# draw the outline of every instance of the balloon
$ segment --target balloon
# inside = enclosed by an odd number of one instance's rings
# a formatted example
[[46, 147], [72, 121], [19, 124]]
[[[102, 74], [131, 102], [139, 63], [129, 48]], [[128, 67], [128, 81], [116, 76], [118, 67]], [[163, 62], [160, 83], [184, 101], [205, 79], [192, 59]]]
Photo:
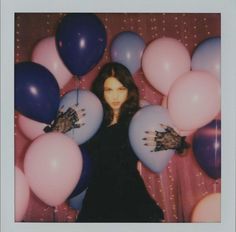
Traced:
[[122, 32], [117, 35], [112, 42], [111, 47], [111, 55], [112, 61], [114, 61], [122, 64], [126, 66], [133, 75], [140, 67], [141, 65], [141, 58], [145, 47], [145, 43], [143, 39], [137, 33], [129, 31], [125, 31], [127, 32]]
[[219, 193], [211, 193], [213, 194], [209, 194], [199, 201], [195, 207], [192, 214], [191, 222], [221, 222], [221, 194]]
[[26, 212], [28, 206], [30, 194], [30, 190], [26, 179], [25, 176], [21, 170], [17, 167], [15, 167], [15, 221], [18, 222], [22, 221]]
[[182, 75], [190, 70], [190, 63], [191, 65], [190, 55], [188, 51], [184, 46], [184, 45], [177, 40], [172, 38], [161, 38], [155, 40], [150, 43], [144, 51], [142, 58], [142, 65], [143, 71], [147, 79], [156, 90], [160, 91], [163, 95], [168, 95], [170, 88], [174, 81]]
[[189, 136], [193, 134], [196, 130], [178, 130], [178, 134], [182, 136]]
[[206, 72], [194, 71], [185, 74], [174, 83], [169, 93], [168, 100], [168, 107], [170, 115], [174, 123], [178, 129], [183, 130], [193, 130], [202, 127], [208, 123], [216, 117], [220, 110], [220, 84], [218, 80], [210, 74]]
[[142, 108], [135, 114], [131, 121], [129, 129], [129, 137], [130, 143], [135, 153], [138, 157], [143, 163], [145, 165], [151, 170], [158, 173], [162, 172], [167, 165], [174, 153], [174, 150], [167, 150], [155, 152], [150, 152], [154, 147], [145, 146], [144, 144], [145, 142], [141, 139], [148, 135], [144, 131], [164, 131], [160, 124], [168, 125], [169, 126], [174, 127], [169, 116], [168, 111], [164, 108], [160, 106], [155, 105], [151, 105]]
[[76, 186], [73, 191], [69, 197], [70, 198], [72, 198], [84, 191], [88, 186], [89, 181], [91, 176], [91, 159], [89, 154], [85, 146], [81, 145], [83, 146], [80, 146], [81, 154], [82, 154], [83, 164], [81, 175], [81, 176]]
[[32, 61], [39, 64], [43, 65], [45, 67], [53, 74], [57, 81], [60, 88], [63, 88], [68, 82], [71, 79], [72, 75], [68, 69], [65, 66], [58, 53], [56, 46], [55, 37], [47, 37], [39, 42], [34, 49], [32, 55]]
[[46, 68], [41, 65], [31, 62], [23, 62], [15, 65], [15, 109], [27, 117], [40, 122], [46, 123], [50, 123], [56, 116], [60, 100], [60, 96], [59, 87], [54, 77]]
[[57, 206], [63, 203], [72, 192], [80, 177], [82, 168], [82, 159], [80, 150], [76, 143], [71, 139], [67, 136], [60, 133], [51, 132], [41, 136], [34, 140], [28, 149], [25, 155], [24, 164], [25, 175], [26, 175], [30, 187], [37, 197], [39, 198], [48, 205], [53, 206]]
[[162, 103], [161, 101], [161, 106], [167, 109], [168, 107], [168, 100], [167, 96], [163, 96]]
[[210, 73], [220, 80], [220, 73], [221, 53], [221, 41], [220, 37], [212, 37], [214, 38], [209, 38], [200, 43], [195, 50], [192, 57], [191, 66], [193, 71], [206, 71]]
[[214, 179], [217, 179], [221, 177], [221, 121], [219, 120], [213, 120], [213, 121], [196, 131], [196, 132], [193, 137], [192, 146], [194, 155], [201, 168], [207, 173], [207, 175]]
[[22, 132], [28, 139], [33, 140], [37, 137], [45, 133], [43, 129], [48, 125], [46, 124], [35, 121], [20, 114], [18, 116], [18, 123], [19, 127]]
[[65, 64], [72, 73], [76, 75], [83, 75], [90, 71], [98, 62], [102, 56], [104, 52], [106, 45], [106, 31], [103, 24], [95, 14], [87, 13], [72, 13], [65, 16], [62, 20], [57, 29], [56, 34], [56, 42], [57, 48], [61, 57]]
[[91, 91], [85, 90], [80, 90], [76, 89], [78, 90], [73, 90], [69, 92], [63, 96], [60, 103], [60, 107], [64, 106], [63, 107], [63, 111], [65, 111], [70, 107], [75, 106], [78, 102], [80, 110], [81, 109], [85, 109], [86, 116], [85, 114], [85, 116], [81, 118], [80, 123], [85, 123], [85, 125], [79, 128], [76, 128], [71, 130], [66, 133], [69, 137], [76, 141], [78, 145], [82, 144], [91, 138], [96, 132], [99, 128], [101, 124], [103, 117], [103, 109], [100, 101]]
[[[179, 135], [183, 136], [187, 136], [192, 134], [192, 132], [193, 134], [195, 130], [180, 130], [176, 128], [176, 131]], [[161, 101], [161, 106], [167, 109], [168, 109], [168, 100], [167, 96], [163, 96], [162, 103]]]
[[88, 190], [84, 190], [84, 191], [70, 199], [69, 198], [69, 203], [70, 207], [71, 207], [79, 211], [82, 209], [83, 201], [86, 194], [86, 191]]

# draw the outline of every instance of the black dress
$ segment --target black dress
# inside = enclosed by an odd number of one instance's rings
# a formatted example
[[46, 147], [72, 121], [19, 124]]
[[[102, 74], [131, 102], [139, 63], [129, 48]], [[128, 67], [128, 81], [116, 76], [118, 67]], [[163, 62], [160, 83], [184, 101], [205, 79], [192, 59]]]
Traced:
[[80, 222], [160, 222], [164, 217], [161, 209], [150, 196], [147, 191], [143, 181], [137, 170], [137, 157], [133, 152], [128, 139], [128, 125], [125, 123], [120, 123], [107, 127], [102, 127], [89, 143], [87, 144], [87, 148], [92, 159], [92, 175], [83, 204], [82, 210], [80, 212], [77, 221]]

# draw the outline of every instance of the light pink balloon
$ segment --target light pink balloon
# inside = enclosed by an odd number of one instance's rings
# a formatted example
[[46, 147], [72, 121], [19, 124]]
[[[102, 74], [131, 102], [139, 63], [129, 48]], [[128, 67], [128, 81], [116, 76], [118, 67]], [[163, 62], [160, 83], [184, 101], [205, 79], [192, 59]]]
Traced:
[[[175, 127], [176, 128], [174, 128], [177, 133], [182, 136], [187, 136], [193, 134], [195, 130], [179, 130], [179, 129]], [[161, 106], [167, 109], [168, 107], [168, 98], [167, 96], [163, 96], [162, 103], [161, 101]]]
[[51, 206], [57, 206], [64, 202], [71, 193], [76, 185], [80, 177], [82, 168], [82, 158], [80, 150], [76, 143], [71, 139], [67, 136], [61, 133], [52, 132], [41, 136], [34, 140], [28, 149], [25, 155], [24, 166], [25, 174], [27, 178], [29, 184], [32, 190], [42, 201]]
[[23, 173], [18, 167], [15, 167], [15, 221], [18, 222], [22, 221], [26, 212], [28, 206], [30, 194], [30, 189], [24, 174]]
[[54, 76], [56, 79], [58, 83], [60, 88], [64, 88], [63, 87], [71, 78], [73, 76], [64, 64], [59, 55], [56, 46], [55, 37], [47, 37], [39, 42], [34, 49], [32, 55], [32, 61], [42, 65], [48, 69]]
[[177, 128], [181, 130], [193, 130], [202, 127], [208, 123], [216, 117], [220, 110], [220, 84], [219, 80], [207, 72], [196, 71], [192, 71], [185, 74], [174, 83], [170, 90], [168, 98], [168, 107], [170, 115], [173, 121]]
[[178, 134], [182, 136], [189, 136], [193, 134], [196, 130], [178, 130]]
[[28, 138], [28, 139], [33, 140], [39, 136], [45, 133], [43, 129], [47, 126], [47, 124], [41, 123], [28, 118], [23, 115], [19, 114], [18, 117], [18, 123], [19, 127], [24, 135]]
[[222, 119], [221, 118], [221, 112], [219, 112], [215, 119], [218, 120]]
[[221, 194], [219, 193], [213, 193], [206, 196], [198, 202], [196, 206], [193, 211], [191, 221], [194, 222], [221, 222]]
[[151, 42], [144, 51], [142, 58], [142, 65], [143, 71], [147, 79], [153, 86], [156, 89], [165, 95], [168, 95], [169, 90], [174, 81], [182, 75], [190, 70], [191, 60], [190, 55], [188, 51], [182, 43], [175, 39], [171, 38], [167, 38], [163, 38], [157, 39]]
[[162, 103], [161, 101], [161, 106], [167, 109], [168, 107], [167, 102], [168, 104], [168, 100], [167, 96], [163, 96]]

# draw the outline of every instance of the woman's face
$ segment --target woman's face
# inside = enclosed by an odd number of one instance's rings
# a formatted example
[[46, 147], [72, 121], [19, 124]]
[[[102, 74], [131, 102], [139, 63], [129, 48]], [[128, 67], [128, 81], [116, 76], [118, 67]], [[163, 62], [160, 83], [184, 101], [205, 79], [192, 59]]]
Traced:
[[104, 83], [104, 96], [105, 100], [110, 107], [111, 107], [113, 111], [119, 111], [123, 103], [127, 100], [128, 94], [128, 89], [118, 80], [114, 77], [110, 76], [112, 77], [107, 78]]

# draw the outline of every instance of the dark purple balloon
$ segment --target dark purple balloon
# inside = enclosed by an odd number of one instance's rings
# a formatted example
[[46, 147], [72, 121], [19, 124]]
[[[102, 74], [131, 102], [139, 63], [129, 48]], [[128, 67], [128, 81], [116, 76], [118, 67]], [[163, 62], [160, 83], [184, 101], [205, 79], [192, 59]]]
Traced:
[[23, 62], [15, 65], [15, 109], [19, 112], [27, 117], [39, 122], [47, 123], [48, 124], [55, 119], [59, 105], [60, 99], [60, 92], [58, 84], [56, 80], [52, 74], [43, 66], [33, 62]]
[[221, 177], [221, 120], [213, 120], [213, 121], [198, 130], [197, 131], [194, 135], [192, 144], [193, 148], [193, 152], [197, 161], [202, 169], [205, 171], [208, 176], [214, 179], [217, 179]]
[[76, 186], [73, 191], [69, 197], [69, 199], [74, 197], [76, 196], [85, 190], [88, 186], [89, 181], [91, 176], [91, 159], [85, 146], [86, 145], [81, 145], [80, 148], [82, 156], [83, 161], [83, 165], [82, 169], [81, 176]]
[[58, 27], [56, 34], [56, 44], [61, 58], [69, 70], [75, 75], [81, 76], [85, 74], [89, 71], [98, 63], [104, 52], [106, 45], [106, 31], [103, 24], [95, 14], [89, 13], [72, 13], [65, 16], [62, 20]]

